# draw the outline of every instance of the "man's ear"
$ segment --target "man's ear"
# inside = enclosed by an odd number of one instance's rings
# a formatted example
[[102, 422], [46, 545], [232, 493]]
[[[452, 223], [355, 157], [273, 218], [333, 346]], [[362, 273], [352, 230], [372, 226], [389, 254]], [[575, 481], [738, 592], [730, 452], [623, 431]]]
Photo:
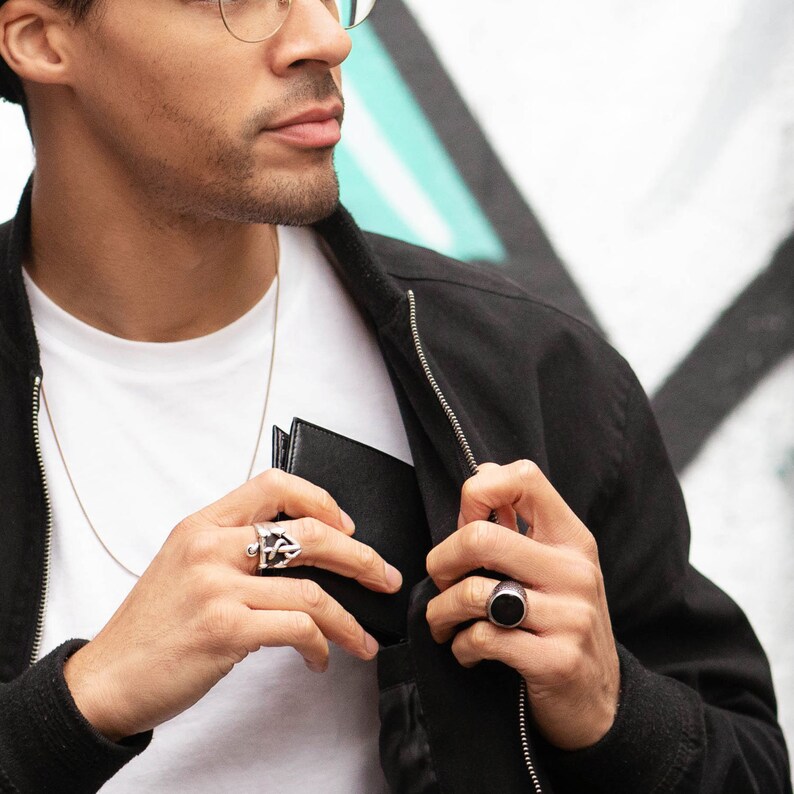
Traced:
[[55, 85], [69, 83], [69, 64], [68, 31], [69, 23], [65, 13], [40, 0], [8, 0], [0, 9], [0, 54], [12, 70], [25, 82]]

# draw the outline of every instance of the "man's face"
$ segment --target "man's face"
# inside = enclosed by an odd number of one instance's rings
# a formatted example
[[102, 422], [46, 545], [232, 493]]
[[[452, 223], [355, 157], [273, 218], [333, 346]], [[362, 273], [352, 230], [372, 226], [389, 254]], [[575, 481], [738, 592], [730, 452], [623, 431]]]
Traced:
[[79, 54], [74, 85], [78, 111], [100, 156], [108, 159], [118, 177], [129, 181], [134, 189], [171, 212], [192, 217], [259, 223], [307, 224], [329, 214], [339, 197], [332, 157], [342, 113], [340, 64], [350, 51], [350, 39], [332, 15], [330, 0], [294, 0], [289, 16], [275, 36], [258, 44], [244, 43], [232, 37], [224, 27], [216, 0], [103, 0], [96, 14], [73, 29]]

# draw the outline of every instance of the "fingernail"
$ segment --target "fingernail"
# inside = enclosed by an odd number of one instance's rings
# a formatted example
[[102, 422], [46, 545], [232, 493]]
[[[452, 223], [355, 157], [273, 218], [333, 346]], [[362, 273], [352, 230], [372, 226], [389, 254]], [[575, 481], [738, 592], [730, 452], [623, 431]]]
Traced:
[[369, 634], [365, 632], [365, 645], [367, 650], [369, 654], [373, 655], [377, 653], [379, 649], [379, 644], [376, 639]]
[[388, 584], [392, 590], [398, 590], [402, 585], [403, 579], [401, 573], [393, 566], [387, 563], [386, 562], [385, 571], [386, 579]]
[[307, 668], [316, 673], [321, 673], [325, 672], [326, 667], [321, 663], [314, 662], [309, 660], [304, 660]]
[[353, 520], [345, 511], [340, 509], [342, 519], [343, 527], [349, 531], [353, 532], [355, 529], [355, 524]]

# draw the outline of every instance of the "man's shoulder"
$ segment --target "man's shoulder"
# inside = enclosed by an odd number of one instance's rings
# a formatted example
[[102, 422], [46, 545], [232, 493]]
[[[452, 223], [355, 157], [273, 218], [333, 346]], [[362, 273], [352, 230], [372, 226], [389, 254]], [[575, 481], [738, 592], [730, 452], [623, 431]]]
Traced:
[[457, 285], [483, 291], [490, 291], [507, 296], [514, 296], [532, 300], [533, 296], [523, 287], [498, 271], [499, 265], [485, 265], [473, 263], [466, 263], [442, 254], [436, 251], [393, 238], [366, 231], [365, 236], [384, 269], [392, 276], [401, 280], [418, 281], [434, 281]]
[[465, 263], [432, 250], [395, 239], [368, 232], [365, 236], [382, 268], [404, 288], [415, 288], [432, 308], [447, 317], [458, 312], [465, 314], [477, 325], [498, 324], [501, 333], [510, 336], [509, 327], [527, 343], [535, 342], [544, 346], [564, 338], [576, 346], [583, 346], [602, 356], [620, 358], [598, 329], [554, 304], [553, 300], [538, 295], [501, 272], [499, 264], [479, 263]]
[[543, 303], [525, 287], [500, 272], [500, 264], [467, 263], [426, 248], [400, 240], [366, 231], [365, 236], [384, 269], [393, 277], [403, 281], [429, 281], [443, 283], [537, 303]]

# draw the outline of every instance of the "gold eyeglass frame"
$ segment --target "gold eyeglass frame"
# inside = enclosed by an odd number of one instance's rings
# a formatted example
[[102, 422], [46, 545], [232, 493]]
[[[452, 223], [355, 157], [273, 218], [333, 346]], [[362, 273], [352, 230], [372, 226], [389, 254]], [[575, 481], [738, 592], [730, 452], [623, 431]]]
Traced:
[[[288, 6], [282, 20], [278, 27], [266, 36], [255, 39], [246, 39], [239, 36], [233, 31], [226, 17], [224, 6], [224, 0], [218, 0], [219, 9], [223, 23], [228, 33], [238, 40], [245, 43], [258, 43], [266, 40], [276, 35], [283, 25], [287, 18], [291, 9], [292, 4], [292, 0], [276, 0], [279, 4]], [[346, 26], [342, 26], [345, 30], [349, 30], [361, 24], [368, 18], [376, 4], [378, 0], [373, 0], [372, 6], [364, 17], [353, 25]]]

